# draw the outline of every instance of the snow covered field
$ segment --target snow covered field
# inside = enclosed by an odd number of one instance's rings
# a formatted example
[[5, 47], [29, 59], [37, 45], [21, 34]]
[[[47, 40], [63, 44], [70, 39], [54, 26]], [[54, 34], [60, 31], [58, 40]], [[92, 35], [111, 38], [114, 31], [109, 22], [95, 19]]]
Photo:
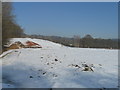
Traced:
[[[48, 41], [44, 40], [37, 39], [23, 38], [15, 38], [11, 40], [11, 44], [12, 43], [16, 41], [19, 41], [23, 43], [28, 40], [35, 42], [41, 45], [43, 47], [41, 48], [26, 48], [10, 50], [0, 55], [0, 61], [2, 61], [2, 69], [3, 79], [2, 87], [7, 88], [58, 88], [118, 88], [118, 50], [99, 49], [81, 48], [72, 48], [68, 47]], [[91, 69], [93, 70], [85, 71], [85, 70], [86, 65]]]

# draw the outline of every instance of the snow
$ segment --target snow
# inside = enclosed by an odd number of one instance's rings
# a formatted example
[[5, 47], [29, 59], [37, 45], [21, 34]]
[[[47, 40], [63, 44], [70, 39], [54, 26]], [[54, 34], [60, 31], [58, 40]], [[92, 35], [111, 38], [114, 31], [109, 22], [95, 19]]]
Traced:
[[19, 41], [23, 44], [24, 44], [25, 46], [27, 41], [31, 41], [36, 43], [42, 46], [43, 50], [44, 49], [52, 48], [50, 49], [54, 48], [52, 49], [57, 48], [58, 48], [62, 46], [62, 45], [55, 43], [45, 40], [39, 39], [38, 41], [38, 39], [24, 38], [25, 39], [21, 38], [14, 38], [9, 40], [11, 41], [8, 43], [8, 47], [9, 46], [14, 43], [18, 41]]
[[[72, 48], [68, 47], [55, 43], [45, 40], [38, 39], [22, 38], [14, 38], [10, 40], [10, 44], [11, 44], [17, 41], [24, 43], [29, 40], [39, 44], [43, 47], [41, 48], [25, 48], [10, 50], [5, 52], [1, 55], [0, 55], [2, 63], [2, 68], [3, 80], [2, 87], [7, 88], [118, 88], [118, 50], [100, 49], [80, 48]], [[83, 71], [84, 67], [84, 65], [88, 65], [89, 67], [93, 69], [93, 71]]]

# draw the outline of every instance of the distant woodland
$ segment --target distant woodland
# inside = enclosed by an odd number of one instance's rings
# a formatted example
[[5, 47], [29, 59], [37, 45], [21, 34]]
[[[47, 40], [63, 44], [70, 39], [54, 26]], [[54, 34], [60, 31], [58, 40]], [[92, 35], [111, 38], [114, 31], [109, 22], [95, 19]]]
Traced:
[[41, 39], [48, 40], [58, 43], [62, 44], [66, 46], [73, 47], [88, 48], [102, 48], [115, 49], [119, 49], [118, 44], [118, 42], [119, 44], [118, 39], [108, 39], [94, 38], [90, 35], [89, 34], [83, 37], [81, 37], [77, 35], [76, 35], [71, 38], [63, 37], [55, 36], [51, 36], [35, 35], [30, 35], [24, 34], [24, 30], [21, 28], [22, 27], [18, 25], [15, 20], [15, 16], [12, 11], [13, 11], [12, 5], [13, 4], [9, 2], [5, 2], [3, 3], [2, 4], [2, 41], [3, 49], [4, 51], [4, 46], [9, 38], [16, 38], [25, 37], [23, 38], [27, 37]]
[[87, 35], [83, 36], [85, 37], [80, 38], [80, 36], [76, 35], [75, 35], [71, 38], [64, 37], [54, 36], [50, 36], [36, 35], [27, 35], [27, 37], [34, 38], [42, 39], [47, 40], [48, 40], [58, 43], [62, 44], [66, 46], [73, 47], [88, 48], [100, 48], [115, 49], [119, 49], [118, 45], [120, 42], [119, 43], [118, 39], [106, 39], [98, 38], [94, 38], [90, 35], [89, 34]]

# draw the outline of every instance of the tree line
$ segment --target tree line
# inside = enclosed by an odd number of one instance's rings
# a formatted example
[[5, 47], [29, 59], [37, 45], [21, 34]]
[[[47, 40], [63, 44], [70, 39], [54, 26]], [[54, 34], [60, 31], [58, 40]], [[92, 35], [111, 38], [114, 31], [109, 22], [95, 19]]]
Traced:
[[87, 48], [100, 48], [115, 49], [119, 49], [119, 45], [118, 45], [120, 42], [119, 43], [118, 39], [106, 39], [98, 38], [94, 38], [90, 35], [89, 34], [87, 35], [83, 36], [85, 37], [80, 38], [80, 36], [76, 35], [75, 35], [71, 38], [56, 36], [50, 36], [36, 35], [27, 35], [27, 37], [34, 38], [42, 39], [47, 40], [48, 40], [58, 43], [62, 44], [66, 46], [74, 47]]
[[10, 37], [11, 38], [22, 37], [23, 33], [23, 30], [20, 25], [17, 24], [15, 19], [15, 15], [13, 14], [13, 10], [12, 3], [10, 2], [2, 2], [2, 46], [4, 51], [4, 46]]

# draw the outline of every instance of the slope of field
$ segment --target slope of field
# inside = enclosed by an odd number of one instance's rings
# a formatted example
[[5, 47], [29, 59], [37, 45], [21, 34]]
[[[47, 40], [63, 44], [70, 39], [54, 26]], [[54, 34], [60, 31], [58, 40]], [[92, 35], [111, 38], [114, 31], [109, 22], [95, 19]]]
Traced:
[[[23, 43], [28, 40], [35, 42], [41, 45], [43, 47], [41, 48], [26, 48], [10, 50], [6, 52], [5, 52], [0, 56], [2, 61], [2, 65], [3, 81], [2, 86], [5, 88], [13, 88], [11, 87], [18, 88], [117, 88], [118, 86], [118, 50], [99, 49], [81, 48], [74, 48], [66, 47], [62, 45], [54, 43], [49, 41], [37, 39], [23, 38], [13, 38], [15, 39], [11, 39], [10, 44], [16, 41], [19, 41]], [[85, 70], [86, 67], [89, 67], [90, 70]]]

